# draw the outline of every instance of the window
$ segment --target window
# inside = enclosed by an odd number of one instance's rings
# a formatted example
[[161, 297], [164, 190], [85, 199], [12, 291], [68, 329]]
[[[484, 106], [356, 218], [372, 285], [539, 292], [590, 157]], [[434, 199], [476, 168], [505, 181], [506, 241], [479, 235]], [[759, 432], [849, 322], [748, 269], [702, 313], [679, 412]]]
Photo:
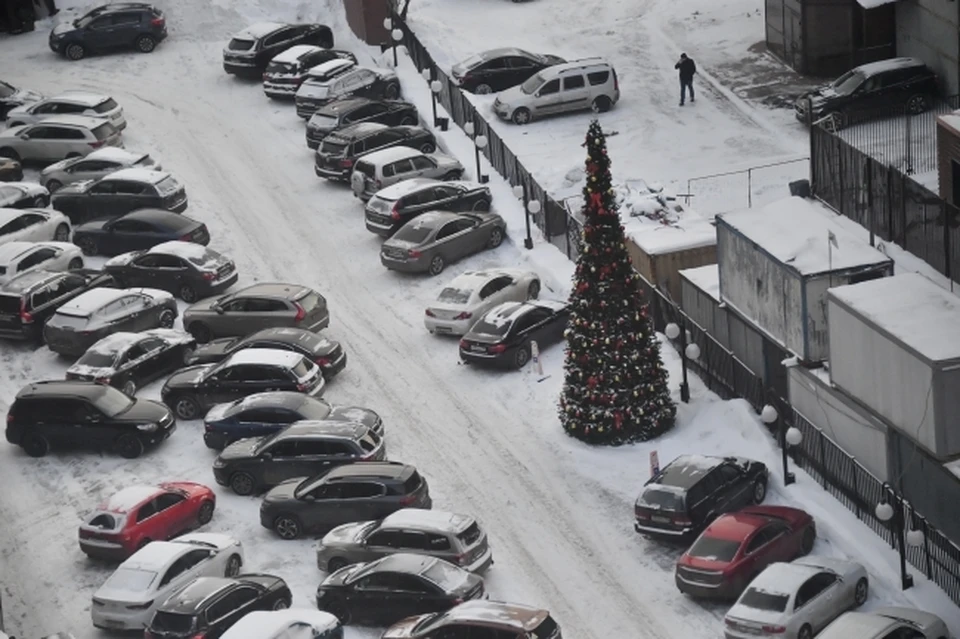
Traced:
[[370, 482], [357, 482], [355, 483], [345, 483], [339, 484], [340, 490], [340, 498], [345, 499], [366, 499], [384, 495], [386, 492], [384, 485]]
[[597, 72], [588, 73], [587, 76], [589, 82], [591, 86], [596, 86], [604, 84], [609, 81], [610, 71], [599, 71]]
[[719, 467], [718, 471], [720, 476], [725, 483], [739, 480], [741, 474], [737, 469], [737, 468], [729, 464], [724, 464]]
[[723, 562], [730, 562], [736, 555], [740, 547], [740, 542], [705, 536], [700, 536], [687, 552], [690, 557], [708, 558], [714, 561]]
[[63, 280], [58, 280], [46, 286], [42, 287], [33, 293], [31, 301], [31, 308], [36, 309], [60, 297], [65, 293]]
[[580, 74], [563, 77], [563, 91], [580, 89], [585, 87], [584, 77]]
[[507, 63], [505, 58], [495, 58], [482, 65], [475, 71], [484, 72], [503, 70], [507, 68]]
[[459, 225], [457, 220], [449, 222], [442, 227], [437, 234], [436, 239], [438, 240], [442, 240], [449, 237], [453, 235], [459, 231]]
[[397, 590], [397, 575], [389, 573], [378, 573], [367, 576], [355, 583], [355, 588], [359, 590]]
[[770, 528], [768, 527], [758, 532], [748, 543], [745, 549], [745, 553], [748, 554], [755, 552], [772, 540], [773, 536]]
[[[450, 186], [442, 185], [433, 188], [433, 201], [437, 200], [455, 198], [460, 194], [460, 190]], [[429, 190], [424, 192], [429, 194]]]
[[414, 165], [412, 164], [410, 159], [404, 159], [385, 165], [383, 168], [383, 177], [390, 177], [414, 171]]
[[137, 360], [142, 357], [146, 354], [141, 344], [136, 344], [128, 349], [123, 361], [126, 363]]
[[154, 230], [150, 226], [142, 222], [134, 220], [125, 220], [121, 219], [110, 225], [109, 230], [114, 232], [131, 233], [148, 232]]
[[44, 223], [47, 219], [43, 216], [33, 213], [27, 213], [19, 217], [23, 228], [25, 229], [38, 224]]
[[538, 92], [537, 96], [542, 96], [554, 94], [558, 93], [560, 90], [560, 83], [559, 79], [555, 79], [548, 82], [542, 86]]
[[328, 442], [321, 440], [302, 440], [295, 443], [294, 449], [297, 456], [325, 456], [331, 454]]
[[451, 549], [450, 541], [445, 535], [439, 534], [427, 534], [427, 549], [434, 551], [448, 550]]
[[271, 409], [255, 409], [242, 414], [238, 419], [243, 422], [248, 422], [274, 424], [284, 424], [290, 422], [290, 419], [286, 417], [279, 411]]
[[348, 457], [356, 455], [356, 451], [346, 443], [342, 442], [325, 442], [325, 454], [328, 455], [338, 457]]
[[172, 582], [177, 577], [183, 574], [188, 568], [183, 560], [185, 559], [183, 558], [175, 562], [167, 571], [164, 575], [159, 584], [159, 587], [162, 588]]
[[[22, 221], [23, 217], [18, 217], [8, 223], [1, 228], [0, 229], [0, 236], [12, 234], [25, 229]], [[0, 199], [7, 197], [6, 190], [0, 188]]]
[[281, 441], [269, 447], [268, 451], [274, 458], [287, 458], [297, 456], [297, 442], [293, 441]]
[[136, 517], [136, 522], [139, 523], [144, 521], [158, 512], [156, 504], [156, 500], [152, 500], [140, 507]]
[[144, 195], [146, 189], [143, 183], [119, 180], [114, 183], [116, 184], [115, 189], [116, 193], [131, 196], [135, 196]]
[[35, 126], [24, 131], [24, 136], [28, 139], [49, 139], [53, 137], [51, 134], [52, 127], [44, 126]]
[[187, 268], [186, 266], [181, 258], [171, 255], [157, 254], [157, 268], [172, 269], [178, 270]]
[[379, 105], [366, 105], [356, 109], [344, 118], [347, 122], [356, 122], [375, 115], [383, 111], [381, 109], [375, 108]]
[[[739, 603], [744, 606], [756, 610], [775, 612], [782, 612], [786, 611], [789, 600], [789, 595], [749, 588], [742, 596]], [[794, 608], [798, 608], [802, 605], [800, 601], [800, 596], [799, 594]]]
[[178, 493], [165, 493], [157, 497], [156, 501], [157, 511], [160, 512], [177, 505], [185, 500], [184, 496]]
[[394, 589], [405, 592], [424, 594], [433, 594], [436, 592], [432, 589], [428, 589], [424, 583], [417, 576], [406, 574], [393, 574], [394, 582]]
[[58, 112], [60, 114], [83, 114], [88, 111], [88, 107], [80, 104], [69, 104], [65, 103], [60, 105]]
[[513, 282], [511, 277], [506, 276], [498, 277], [492, 280], [482, 287], [479, 293], [481, 299], [485, 299], [500, 291]]
[[534, 61], [527, 58], [515, 56], [507, 59], [509, 67], [515, 69], [532, 69], [537, 65]]
[[809, 579], [799, 588], [796, 597], [795, 608], [798, 609], [810, 601], [835, 584], [837, 580], [837, 575], [829, 572], [820, 572]]
[[87, 27], [88, 29], [97, 30], [101, 30], [106, 29], [112, 27], [113, 22], [110, 16], [105, 16], [98, 19], [92, 20]]
[[416, 156], [411, 159], [412, 164], [415, 170], [428, 170], [436, 168], [436, 164], [432, 160], [425, 156]]
[[147, 268], [151, 269], [160, 267], [160, 256], [156, 254], [146, 254], [136, 258], [133, 262], [133, 266], [140, 268]]
[[281, 300], [258, 298], [248, 298], [246, 301], [246, 312], [275, 312], [288, 310], [286, 303]]
[[907, 626], [902, 626], [883, 636], [881, 639], [925, 639], [926, 635], [913, 627]]
[[367, 539], [367, 545], [372, 546], [377, 546], [395, 548], [401, 548], [402, 537], [402, 533], [388, 530], [380, 530], [370, 535]]
[[292, 37], [293, 33], [293, 29], [289, 27], [281, 29], [263, 39], [263, 47], [269, 47], [274, 46]]
[[114, 24], [120, 26], [128, 26], [140, 24], [140, 15], [135, 13], [120, 13], [114, 15]]
[[477, 226], [478, 221], [472, 218], [462, 218], [464, 219], [457, 220], [456, 223], [457, 232], [467, 231]]
[[359, 86], [364, 86], [372, 84], [377, 80], [377, 76], [374, 72], [367, 69], [360, 69], [353, 78]]
[[422, 551], [429, 550], [428, 537], [426, 533], [414, 531], [404, 531], [398, 533], [398, 538], [399, 548], [403, 550]]
[[148, 337], [141, 342], [139, 346], [145, 354], [160, 350], [166, 347], [166, 342], [159, 338], [153, 337]]
[[697, 484], [698, 488], [703, 491], [704, 498], [705, 497], [712, 495], [722, 486], [723, 482], [721, 477], [718, 471], [715, 469], [707, 473]]
[[101, 181], [93, 185], [90, 189], [90, 194], [101, 195], [110, 195], [116, 193], [116, 183], [108, 180], [106, 181]]
[[37, 266], [56, 257], [57, 255], [57, 251], [50, 248], [41, 248], [22, 260], [20, 262], [17, 270], [20, 271]]
[[231, 300], [221, 305], [221, 308], [226, 312], [248, 312], [252, 309], [249, 308], [251, 300], [248, 300], [244, 298]]
[[37, 106], [32, 110], [32, 114], [39, 115], [58, 114], [61, 104], [56, 102], [50, 102], [44, 103]]

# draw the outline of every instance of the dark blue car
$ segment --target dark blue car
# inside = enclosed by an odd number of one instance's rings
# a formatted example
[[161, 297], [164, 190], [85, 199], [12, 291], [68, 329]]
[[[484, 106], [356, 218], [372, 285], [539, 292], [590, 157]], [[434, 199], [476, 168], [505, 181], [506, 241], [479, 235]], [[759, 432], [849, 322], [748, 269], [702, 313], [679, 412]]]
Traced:
[[144, 53], [151, 53], [158, 43], [167, 37], [166, 19], [161, 11], [148, 4], [139, 2], [114, 2], [96, 8], [72, 22], [62, 22], [51, 31], [48, 43], [51, 50], [73, 61], [79, 60], [92, 53], [100, 53], [121, 49], [131, 49]]
[[183, 215], [160, 209], [140, 209], [110, 220], [98, 219], [76, 226], [74, 230], [73, 243], [80, 247], [84, 254], [90, 256], [99, 255], [114, 256], [131, 251], [148, 249], [165, 242], [176, 240], [187, 241], [206, 246], [211, 240], [206, 224]]
[[231, 443], [241, 439], [271, 435], [297, 421], [308, 420], [342, 421], [363, 424], [382, 437], [383, 425], [380, 416], [370, 409], [358, 407], [333, 406], [324, 401], [301, 393], [284, 391], [276, 391], [255, 394], [229, 403], [213, 405], [204, 417], [204, 442], [210, 449], [221, 450]]

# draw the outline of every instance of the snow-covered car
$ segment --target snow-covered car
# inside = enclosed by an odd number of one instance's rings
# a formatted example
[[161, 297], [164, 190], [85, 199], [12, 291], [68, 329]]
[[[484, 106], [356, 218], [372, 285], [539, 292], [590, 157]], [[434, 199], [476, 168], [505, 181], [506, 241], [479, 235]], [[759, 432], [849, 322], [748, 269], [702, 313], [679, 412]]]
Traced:
[[218, 294], [230, 287], [239, 279], [235, 263], [227, 257], [208, 247], [190, 241], [174, 240], [156, 245], [144, 251], [134, 251], [116, 256], [104, 263], [104, 270], [123, 286], [149, 286], [169, 291], [188, 303]]
[[24, 209], [0, 208], [0, 244], [16, 242], [54, 241], [66, 243], [70, 241], [71, 227], [68, 219], [59, 212], [48, 209]]
[[411, 178], [434, 178], [449, 181], [460, 180], [465, 170], [462, 164], [454, 157], [440, 153], [427, 154], [408, 147], [390, 147], [364, 155], [356, 162], [351, 177], [351, 187], [355, 196], [366, 202], [382, 189]]
[[868, 612], [847, 612], [840, 616], [817, 636], [818, 639], [902, 639], [947, 639], [951, 635], [945, 622], [937, 616], [921, 610], [902, 607], [885, 607]]
[[537, 299], [541, 289], [541, 280], [535, 272], [516, 269], [487, 269], [478, 271], [468, 271], [458, 276], [442, 289], [436, 301], [432, 302], [425, 311], [424, 324], [430, 333], [464, 335], [477, 320], [492, 308], [504, 302], [520, 302]]
[[14, 241], [0, 245], [0, 284], [5, 282], [20, 274], [39, 269], [57, 272], [83, 268], [84, 263], [82, 253], [78, 247], [70, 243], [53, 241], [28, 242], [24, 241]]
[[10, 127], [36, 123], [52, 116], [65, 114], [87, 116], [101, 118], [109, 122], [119, 130], [123, 130], [127, 125], [122, 107], [110, 96], [82, 91], [68, 91], [52, 97], [42, 99], [32, 103], [23, 105], [10, 110], [7, 115], [8, 123]]
[[266, 611], [256, 611], [246, 614], [219, 637], [223, 639], [342, 639], [343, 631], [341, 624], [335, 616], [326, 612], [302, 608]]
[[0, 185], [0, 207], [13, 208], [42, 208], [48, 206], [50, 202], [50, 193], [46, 188], [37, 183], [23, 182], [8, 182]]
[[94, 151], [85, 157], [75, 157], [63, 160], [48, 166], [41, 171], [39, 181], [49, 192], [54, 192], [63, 186], [86, 180], [97, 180], [113, 172], [127, 168], [143, 168], [162, 172], [162, 165], [147, 153], [133, 152], [118, 147], [106, 147]]
[[869, 582], [866, 570], [859, 563], [832, 558], [810, 556], [797, 559], [790, 563], [777, 562], [769, 566], [754, 579], [725, 616], [725, 639], [750, 639], [763, 635], [775, 635], [784, 639], [810, 639], [840, 615], [850, 609], [861, 606], [868, 598]]
[[298, 88], [295, 94], [295, 98], [297, 113], [301, 118], [308, 119], [324, 104], [329, 101], [330, 83], [333, 79], [345, 73], [356, 66], [356, 59], [340, 58], [321, 63], [308, 70], [303, 82]]
[[262, 76], [264, 93], [270, 98], [293, 97], [309, 69], [332, 59], [338, 58], [337, 54], [325, 48], [316, 45], [306, 44], [300, 44], [289, 48], [273, 57], [267, 66]]
[[239, 574], [244, 558], [241, 542], [227, 535], [212, 533], [191, 533], [169, 541], [154, 541], [147, 544], [122, 563], [92, 597], [91, 618], [95, 627], [107, 630], [140, 630], [147, 626], [156, 610], [169, 596], [198, 577], [233, 577]]
[[95, 381], [110, 385], [121, 390], [128, 396], [133, 396], [139, 388], [182, 367], [196, 345], [193, 336], [186, 332], [163, 328], [156, 328], [139, 333], [125, 332], [113, 333], [93, 344], [80, 359], [67, 370], [65, 379]]
[[5, 120], [8, 112], [14, 108], [27, 104], [33, 103], [43, 99], [43, 95], [35, 91], [19, 88], [0, 80], [0, 121]]
[[23, 162], [53, 162], [74, 156], [85, 156], [102, 147], [123, 147], [122, 134], [106, 119], [79, 115], [60, 115], [50, 117], [34, 124], [11, 127], [0, 131], [0, 156], [11, 158]]

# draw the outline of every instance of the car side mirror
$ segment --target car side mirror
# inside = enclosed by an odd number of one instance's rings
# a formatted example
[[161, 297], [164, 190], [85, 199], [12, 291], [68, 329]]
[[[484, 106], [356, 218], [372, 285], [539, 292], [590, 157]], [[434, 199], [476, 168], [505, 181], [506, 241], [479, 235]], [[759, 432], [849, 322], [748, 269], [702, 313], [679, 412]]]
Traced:
[[223, 307], [219, 306], [215, 306], [214, 309], [216, 313], [221, 315], [225, 313], [225, 311]]
[[260, 459], [267, 461], [271, 460], [273, 457], [272, 453], [269, 452], [265, 452], [260, 455]]

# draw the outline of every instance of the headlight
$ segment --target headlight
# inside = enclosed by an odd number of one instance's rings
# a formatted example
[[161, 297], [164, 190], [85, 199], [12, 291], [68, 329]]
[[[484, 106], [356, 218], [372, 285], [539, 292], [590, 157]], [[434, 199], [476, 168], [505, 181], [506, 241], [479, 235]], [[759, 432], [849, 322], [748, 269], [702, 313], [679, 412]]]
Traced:
[[219, 458], [217, 458], [214, 462], [213, 464], [213, 468], [223, 468], [227, 465], [224, 461]]
[[158, 425], [155, 423], [150, 423], [148, 424], [141, 424], [137, 425], [137, 430], [144, 432], [154, 432], [158, 429]]

